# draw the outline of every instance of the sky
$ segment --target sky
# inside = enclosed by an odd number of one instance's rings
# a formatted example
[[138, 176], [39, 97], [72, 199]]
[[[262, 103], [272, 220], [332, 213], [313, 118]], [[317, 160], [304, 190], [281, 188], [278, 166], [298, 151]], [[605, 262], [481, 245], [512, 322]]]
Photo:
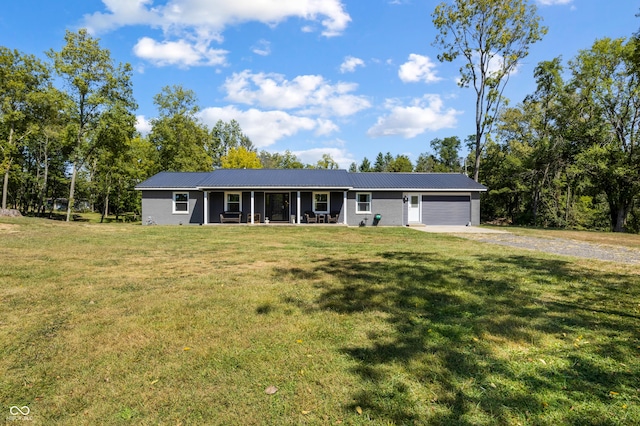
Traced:
[[[134, 69], [133, 88], [137, 104], [138, 130], [145, 135], [158, 112], [152, 98], [167, 86], [180, 85], [196, 94], [200, 109], [199, 118], [211, 128], [219, 120], [236, 120], [258, 149], [273, 152], [291, 151], [306, 164], [314, 164], [327, 153], [344, 169], [367, 158], [373, 163], [378, 152], [407, 155], [415, 163], [420, 153], [431, 153], [430, 140], [457, 135], [462, 140], [474, 133], [475, 97], [473, 89], [457, 87], [461, 62], [442, 63], [436, 58], [440, 51], [433, 45], [437, 32], [430, 17], [440, 0], [24, 0], [4, 2], [0, 16], [0, 45], [46, 59], [45, 51], [62, 49], [65, 32], [87, 28], [111, 54], [116, 63], [130, 63]], [[629, 0], [531, 0], [549, 31], [542, 41], [536, 42], [509, 81], [504, 93], [513, 107], [535, 91], [534, 68], [540, 62], [561, 56], [565, 64], [583, 49], [589, 49], [596, 39], [629, 37], [640, 28], [640, 2]]]

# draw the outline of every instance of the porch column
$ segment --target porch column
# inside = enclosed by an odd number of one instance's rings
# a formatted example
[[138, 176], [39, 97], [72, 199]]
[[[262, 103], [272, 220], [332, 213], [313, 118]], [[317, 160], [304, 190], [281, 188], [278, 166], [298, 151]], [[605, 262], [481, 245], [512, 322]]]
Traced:
[[203, 205], [204, 203], [203, 210], [204, 215], [203, 224], [206, 225], [208, 224], [208, 216], [209, 212], [208, 205], [208, 194], [209, 192], [205, 190], [203, 200], [204, 200]]
[[299, 191], [297, 191], [297, 195], [296, 214], [297, 217], [296, 224], [300, 224], [301, 220], [300, 207], [301, 209], [301, 192]]
[[253, 224], [254, 224], [254, 217], [255, 199], [255, 192], [253, 191], [251, 191], [251, 207], [250, 205], [251, 214], [250, 212], [251, 218], [250, 223]]
[[346, 225], [347, 225], [347, 210], [348, 212], [347, 205], [347, 191], [344, 191], [343, 194], [343, 213], [344, 211], [343, 218], [343, 224]]

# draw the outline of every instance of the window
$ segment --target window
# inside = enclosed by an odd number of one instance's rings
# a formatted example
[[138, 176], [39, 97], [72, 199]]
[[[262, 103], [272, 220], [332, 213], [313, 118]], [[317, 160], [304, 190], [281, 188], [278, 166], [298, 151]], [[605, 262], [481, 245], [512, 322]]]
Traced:
[[329, 193], [324, 193], [314, 193], [314, 212], [319, 213], [329, 213]]
[[356, 193], [356, 213], [371, 213], [371, 193]]
[[173, 214], [189, 214], [189, 192], [173, 192]]
[[241, 212], [241, 193], [226, 193], [225, 198], [225, 211], [232, 212]]

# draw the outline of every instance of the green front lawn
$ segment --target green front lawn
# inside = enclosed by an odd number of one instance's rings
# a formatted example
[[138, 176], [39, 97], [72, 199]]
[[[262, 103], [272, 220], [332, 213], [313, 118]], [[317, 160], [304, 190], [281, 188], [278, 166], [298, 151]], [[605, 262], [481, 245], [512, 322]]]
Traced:
[[[0, 406], [5, 417], [12, 406], [28, 406], [35, 424], [210, 424], [231, 425], [340, 424], [561, 425], [640, 425], [640, 276], [638, 267], [575, 260], [401, 228], [287, 227], [249, 226], [169, 227], [120, 224], [66, 223], [26, 218], [0, 220]], [[271, 385], [278, 389], [273, 395], [265, 392]]]

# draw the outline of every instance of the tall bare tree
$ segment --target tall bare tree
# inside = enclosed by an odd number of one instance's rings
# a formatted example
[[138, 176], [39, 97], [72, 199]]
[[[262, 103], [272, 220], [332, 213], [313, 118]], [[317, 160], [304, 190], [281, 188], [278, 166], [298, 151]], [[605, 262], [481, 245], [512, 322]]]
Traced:
[[440, 3], [432, 15], [434, 25], [440, 31], [433, 44], [441, 48], [443, 52], [437, 57], [440, 61], [451, 62], [462, 56], [465, 64], [460, 68], [461, 77], [458, 84], [462, 87], [473, 86], [476, 94], [475, 135], [475, 157], [474, 180], [478, 181], [478, 177], [481, 155], [503, 100], [503, 92], [510, 75], [517, 67], [521, 60], [528, 55], [530, 45], [540, 40], [547, 30], [540, 22], [536, 8], [525, 0], [456, 0]]

